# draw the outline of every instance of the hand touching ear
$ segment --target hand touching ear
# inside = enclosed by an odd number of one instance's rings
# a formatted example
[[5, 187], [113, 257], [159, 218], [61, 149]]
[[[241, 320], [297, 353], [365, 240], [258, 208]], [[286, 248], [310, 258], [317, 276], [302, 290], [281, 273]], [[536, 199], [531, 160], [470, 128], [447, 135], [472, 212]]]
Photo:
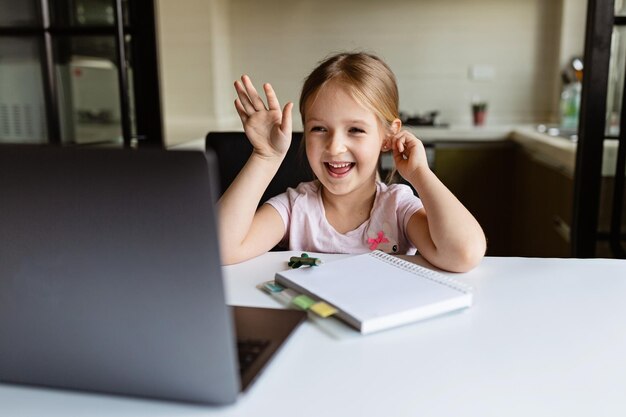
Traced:
[[392, 150], [396, 167], [401, 176], [410, 182], [413, 175], [419, 170], [424, 169], [428, 169], [428, 164], [423, 143], [411, 133], [405, 130], [402, 130], [395, 134], [390, 134], [383, 142], [382, 151]]

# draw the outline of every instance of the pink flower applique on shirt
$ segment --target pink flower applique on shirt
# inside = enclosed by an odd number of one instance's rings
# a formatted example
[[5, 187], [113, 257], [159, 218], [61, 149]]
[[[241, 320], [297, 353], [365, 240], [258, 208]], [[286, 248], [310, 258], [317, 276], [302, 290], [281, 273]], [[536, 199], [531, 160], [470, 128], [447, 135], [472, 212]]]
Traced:
[[378, 231], [377, 233], [373, 231], [367, 233], [368, 238], [367, 243], [371, 251], [378, 250], [388, 253], [398, 253], [399, 247], [392, 228], [386, 221], [383, 224], [382, 230]]
[[389, 240], [385, 236], [384, 231], [379, 231], [377, 237], [375, 238], [368, 238], [367, 243], [370, 244], [369, 249], [373, 251], [377, 249], [380, 244], [385, 243], [389, 243]]

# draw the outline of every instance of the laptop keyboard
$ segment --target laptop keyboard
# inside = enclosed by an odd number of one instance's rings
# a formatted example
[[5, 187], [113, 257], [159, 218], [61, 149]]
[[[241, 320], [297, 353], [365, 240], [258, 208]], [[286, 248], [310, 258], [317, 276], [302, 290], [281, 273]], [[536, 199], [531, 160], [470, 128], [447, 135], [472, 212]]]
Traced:
[[250, 339], [245, 340], [237, 340], [238, 357], [240, 370], [240, 374], [243, 374], [250, 366], [261, 354], [270, 344], [270, 340]]

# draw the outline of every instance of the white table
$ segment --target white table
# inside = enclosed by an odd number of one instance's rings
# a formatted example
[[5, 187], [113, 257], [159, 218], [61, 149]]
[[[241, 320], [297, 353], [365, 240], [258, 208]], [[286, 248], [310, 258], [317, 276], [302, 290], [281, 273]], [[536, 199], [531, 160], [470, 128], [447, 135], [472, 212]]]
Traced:
[[[486, 258], [478, 268], [466, 274], [455, 274], [456, 278], [475, 288], [474, 306], [462, 312], [368, 336], [359, 336], [339, 326], [345, 332], [334, 338], [314, 323], [306, 323], [300, 327], [249, 391], [233, 406], [217, 408], [5, 385], [0, 385], [0, 415], [14, 416], [97, 416], [104, 415], [127, 416], [390, 416], [507, 416], [626, 416], [626, 261], [602, 260], [503, 258]], [[230, 304], [278, 307], [274, 299], [254, 288], [256, 284], [273, 278], [274, 271], [285, 268], [285, 262], [292, 253], [273, 252], [242, 264], [225, 267], [227, 297]], [[327, 262], [343, 255], [323, 255]]]

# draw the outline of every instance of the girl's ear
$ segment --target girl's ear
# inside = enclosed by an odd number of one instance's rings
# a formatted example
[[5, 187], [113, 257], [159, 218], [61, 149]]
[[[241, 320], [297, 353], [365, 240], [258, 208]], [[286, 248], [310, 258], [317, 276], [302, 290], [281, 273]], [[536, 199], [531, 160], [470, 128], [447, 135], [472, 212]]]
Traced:
[[390, 137], [395, 135], [401, 131], [402, 123], [400, 119], [396, 118], [390, 123], [389, 133], [384, 139], [381, 147], [381, 151], [384, 152], [391, 150], [392, 144], [390, 140]]
[[396, 118], [391, 124], [391, 130], [394, 135], [400, 132], [402, 125], [402, 123], [400, 119]]

